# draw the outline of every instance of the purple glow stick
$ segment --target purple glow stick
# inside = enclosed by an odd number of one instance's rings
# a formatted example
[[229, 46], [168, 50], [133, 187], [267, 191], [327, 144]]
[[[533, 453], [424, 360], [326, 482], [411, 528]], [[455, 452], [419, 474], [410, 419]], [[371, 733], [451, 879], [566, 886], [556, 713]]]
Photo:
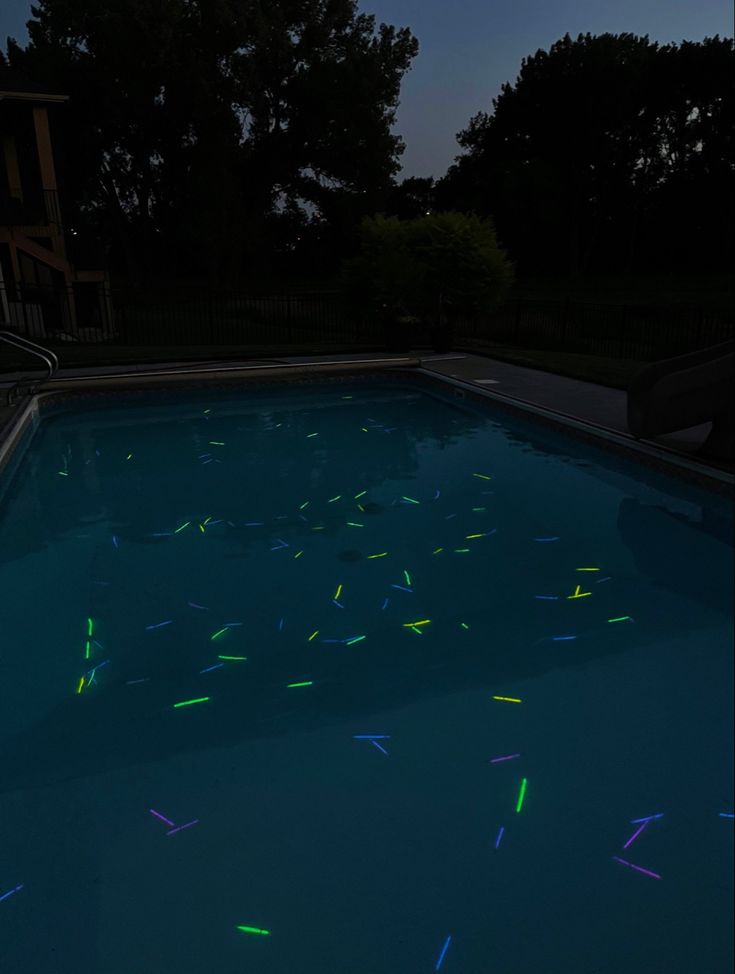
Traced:
[[146, 626], [146, 630], [154, 630], [171, 624], [174, 620], [169, 620], [159, 623]]
[[205, 673], [209, 672], [213, 670], [224, 666], [224, 663], [219, 663], [204, 669], [199, 673]]
[[153, 809], [149, 809], [150, 813], [165, 823], [170, 826], [175, 827], [175, 823], [171, 821], [164, 816]]
[[199, 820], [194, 820], [190, 822], [178, 827], [171, 830], [166, 833], [166, 835], [171, 835], [177, 832], [187, 828], [199, 822]]
[[388, 751], [384, 748], [374, 740], [370, 740], [372, 744], [386, 755], [388, 755]]
[[495, 758], [490, 760], [490, 763], [497, 763], [517, 758], [518, 758], [522, 755], [519, 753], [509, 755]]
[[536, 542], [551, 542], [556, 541], [561, 539], [558, 535], [553, 537], [541, 537], [532, 539]]
[[391, 735], [372, 734], [370, 735], [353, 735], [353, 739], [364, 740], [389, 739]]
[[642, 823], [629, 839], [626, 842], [623, 846], [623, 850], [627, 849], [640, 834], [644, 831], [648, 824], [648, 821]]
[[141, 678], [143, 679], [138, 679], [130, 681], [126, 681], [126, 685], [131, 685], [144, 682], [148, 682], [150, 678]]
[[651, 871], [644, 868], [628, 862], [618, 857], [614, 856], [612, 858], [616, 861], [626, 866], [649, 876], [660, 880], [662, 877], [654, 872]]
[[10, 890], [1, 896], [0, 897], [0, 902], [8, 898], [16, 892], [24, 888], [22, 884]]
[[541, 595], [537, 595], [533, 597], [538, 600], [557, 600], [560, 598], [556, 596]]
[[207, 610], [208, 612], [208, 607], [194, 603], [191, 602], [187, 602], [187, 605], [202, 610]]
[[504, 827], [501, 827], [497, 836], [495, 844], [495, 849], [497, 850], [498, 848], [504, 832]]
[[646, 823], [653, 819], [657, 819], [663, 817], [665, 813], [659, 813], [634, 820], [630, 820], [630, 824]]
[[596, 584], [598, 584], [611, 580], [611, 576], [608, 576], [603, 578], [596, 581]]

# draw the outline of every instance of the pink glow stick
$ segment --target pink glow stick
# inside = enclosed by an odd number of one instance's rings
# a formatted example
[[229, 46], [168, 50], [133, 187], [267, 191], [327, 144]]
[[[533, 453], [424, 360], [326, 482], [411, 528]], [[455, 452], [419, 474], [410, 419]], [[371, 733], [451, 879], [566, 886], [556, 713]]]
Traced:
[[628, 862], [616, 856], [611, 857], [616, 861], [626, 866], [642, 873], [646, 875], [660, 880], [662, 877], [654, 872]]
[[490, 763], [497, 763], [517, 758], [518, 758], [522, 755], [519, 753], [498, 757], [490, 760]]
[[627, 849], [633, 842], [644, 830], [647, 826], [649, 822], [645, 822], [639, 826], [639, 827], [626, 842], [623, 847], [623, 850]]
[[171, 830], [166, 833], [167, 835], [171, 835], [177, 832], [187, 828], [199, 822], [199, 820], [194, 820], [190, 822], [178, 827]]
[[157, 818], [170, 826], [174, 827], [175, 824], [164, 816], [153, 809], [149, 809], [149, 812]]

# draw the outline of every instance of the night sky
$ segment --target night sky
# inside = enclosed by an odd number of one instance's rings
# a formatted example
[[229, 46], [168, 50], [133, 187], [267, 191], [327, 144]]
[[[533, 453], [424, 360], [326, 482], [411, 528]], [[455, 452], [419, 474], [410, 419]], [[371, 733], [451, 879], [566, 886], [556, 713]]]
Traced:
[[[663, 44], [685, 40], [698, 41], [718, 33], [721, 38], [733, 36], [733, 0], [515, 0], [361, 0], [360, 9], [398, 27], [408, 26], [419, 40], [420, 52], [404, 80], [396, 128], [407, 146], [402, 159], [404, 176], [441, 176], [459, 151], [454, 136], [478, 110], [489, 111], [504, 82], [515, 82], [523, 57], [534, 54], [539, 48], [547, 50], [568, 31], [574, 39], [580, 33], [630, 32]], [[3, 45], [7, 34], [26, 42], [25, 22], [30, 16], [30, 0], [0, 0], [0, 35]]]

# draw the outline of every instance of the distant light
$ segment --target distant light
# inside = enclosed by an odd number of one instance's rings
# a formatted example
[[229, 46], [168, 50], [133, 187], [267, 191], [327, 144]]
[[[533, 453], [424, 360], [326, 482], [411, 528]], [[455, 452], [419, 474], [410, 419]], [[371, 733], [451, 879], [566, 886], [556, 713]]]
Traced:
[[425, 215], [430, 215], [430, 211], [425, 211]]

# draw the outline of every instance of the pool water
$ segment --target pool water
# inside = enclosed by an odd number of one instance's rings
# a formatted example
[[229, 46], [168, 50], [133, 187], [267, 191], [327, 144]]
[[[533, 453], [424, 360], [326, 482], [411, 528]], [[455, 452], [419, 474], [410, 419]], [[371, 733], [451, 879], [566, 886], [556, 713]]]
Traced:
[[714, 974], [732, 967], [732, 512], [728, 501], [523, 419], [468, 404], [406, 381], [366, 380], [78, 400], [43, 419], [6, 487], [0, 508], [0, 969], [16, 974], [318, 974], [644, 974]]

